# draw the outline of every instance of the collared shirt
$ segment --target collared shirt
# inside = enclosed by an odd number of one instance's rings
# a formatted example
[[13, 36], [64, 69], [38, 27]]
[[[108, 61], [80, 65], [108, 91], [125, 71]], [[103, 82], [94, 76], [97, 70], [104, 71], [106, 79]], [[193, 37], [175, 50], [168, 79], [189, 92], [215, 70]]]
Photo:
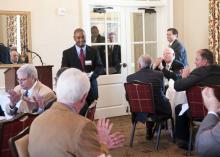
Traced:
[[[32, 96], [33, 90], [37, 83], [37, 81], [35, 81], [35, 82], [31, 88], [29, 89], [28, 90], [27, 96], [29, 97]], [[16, 106], [18, 109], [21, 103], [22, 99], [20, 99], [16, 104]], [[24, 94], [26, 90], [24, 90], [23, 92]]]
[[169, 44], [170, 48], [171, 47], [175, 40], [171, 42]]
[[169, 63], [166, 63], [166, 69], [169, 70], [170, 69], [173, 62], [173, 61]]
[[31, 88], [29, 89], [28, 90], [28, 96], [27, 94], [28, 98], [30, 96], [32, 96], [33, 90], [37, 83], [37, 81], [35, 81], [35, 82]]
[[216, 112], [210, 111], [209, 110], [208, 114], [212, 114], [215, 115], [219, 120], [219, 116]]
[[[80, 56], [80, 53], [81, 47], [80, 47], [76, 45], [75, 45], [78, 56]], [[86, 55], [86, 45], [83, 47], [82, 47], [84, 54], [85, 57]]]

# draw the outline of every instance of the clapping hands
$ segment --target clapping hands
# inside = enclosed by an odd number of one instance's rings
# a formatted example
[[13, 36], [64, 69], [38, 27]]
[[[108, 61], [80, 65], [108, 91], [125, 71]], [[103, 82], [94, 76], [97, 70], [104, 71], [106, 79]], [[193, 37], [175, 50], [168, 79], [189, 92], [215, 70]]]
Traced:
[[187, 68], [182, 69], [180, 73], [181, 73], [182, 78], [185, 78], [189, 76], [190, 72], [191, 72], [189, 67], [185, 67]]
[[124, 135], [120, 132], [116, 132], [111, 134], [112, 126], [113, 128], [113, 123], [110, 123], [109, 119], [99, 119], [97, 125], [98, 134], [100, 143], [104, 144], [110, 149], [119, 148], [117, 147], [122, 147], [124, 143], [125, 139]]
[[8, 96], [12, 104], [14, 105], [20, 100], [21, 94], [19, 94], [12, 89], [8, 91], [9, 96]]
[[204, 104], [209, 112], [211, 111], [212, 112], [219, 113], [220, 111], [220, 103], [216, 97], [214, 93], [214, 89], [209, 87], [207, 87], [202, 91], [202, 95], [204, 103]]

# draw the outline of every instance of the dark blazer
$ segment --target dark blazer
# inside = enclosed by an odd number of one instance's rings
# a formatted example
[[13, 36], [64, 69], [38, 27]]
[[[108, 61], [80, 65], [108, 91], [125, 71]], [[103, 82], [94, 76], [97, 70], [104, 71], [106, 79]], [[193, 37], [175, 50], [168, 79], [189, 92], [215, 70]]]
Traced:
[[[98, 46], [92, 46], [92, 48], [94, 48], [98, 53], [101, 58], [101, 61], [104, 66], [105, 66], [104, 62], [105, 64], [105, 57], [104, 59], [100, 56], [103, 54], [105, 54], [105, 45], [100, 45]], [[104, 43], [105, 43], [105, 37], [100, 35], [100, 33], [97, 37], [95, 42], [94, 42], [92, 38], [91, 37], [92, 43]]]
[[206, 157], [210, 156], [211, 157], [215, 157], [219, 156], [220, 152], [219, 146], [220, 142], [220, 123], [219, 119], [216, 115], [210, 114], [208, 114], [205, 118], [201, 124], [197, 133], [195, 143], [195, 147], [197, 154], [201, 157]]
[[[91, 73], [89, 72], [93, 71], [93, 73], [90, 79], [91, 87], [88, 95], [87, 100], [89, 104], [96, 99], [98, 99], [98, 87], [96, 78], [103, 72], [103, 68], [102, 63], [98, 54], [96, 50], [87, 45], [86, 46], [86, 54], [85, 61], [89, 59], [92, 63], [92, 65], [85, 65], [85, 72], [87, 73]], [[61, 67], [71, 67], [76, 68], [80, 70], [82, 70], [82, 68], [79, 57], [78, 56], [75, 45], [74, 46], [70, 48], [63, 51], [62, 63]]]
[[176, 39], [170, 47], [174, 50], [175, 54], [175, 59], [179, 61], [185, 66], [189, 65], [188, 64], [187, 55], [187, 53], [183, 45]]
[[104, 43], [105, 41], [105, 37], [100, 35], [101, 34], [99, 34], [96, 39], [95, 43]]
[[147, 68], [143, 68], [135, 73], [128, 76], [127, 77], [127, 82], [138, 81], [149, 83], [152, 83], [153, 89], [154, 100], [155, 104], [155, 108], [156, 114], [170, 116], [172, 113], [169, 101], [168, 100], [165, 96], [163, 92], [164, 88], [163, 77], [163, 73], [159, 71], [154, 70]]
[[118, 73], [118, 70], [119, 72], [121, 65], [120, 67], [121, 59], [121, 49], [120, 45], [114, 45], [112, 52], [112, 56], [111, 60], [112, 58], [111, 63], [113, 63], [109, 65], [112, 66], [116, 68]]
[[220, 65], [208, 65], [210, 66], [205, 66], [197, 68], [192, 71], [188, 77], [176, 80], [174, 84], [174, 87], [176, 91], [182, 91], [187, 89], [193, 86], [198, 85], [202, 86], [207, 85], [220, 85]]
[[0, 63], [6, 64], [10, 64], [10, 59], [9, 48], [4, 45], [5, 44], [0, 43]]
[[[110, 48], [110, 46], [108, 46], [108, 54], [109, 52], [108, 59], [108, 63], [109, 67], [113, 68], [115, 69], [113, 73], [115, 74], [120, 73], [121, 67], [120, 62], [121, 64], [121, 49], [120, 45], [113, 45], [113, 49]], [[105, 55], [106, 57], [105, 53], [100, 53], [100, 56], [102, 60], [104, 66], [106, 66], [106, 59]]]
[[[165, 67], [166, 67], [166, 65], [165, 61], [162, 61], [162, 64], [164, 68], [161, 70], [163, 73], [165, 78], [166, 77], [169, 81], [169, 79], [173, 79], [174, 81], [180, 78], [181, 78], [180, 71], [180, 70], [184, 68], [184, 65], [180, 62], [176, 60], [173, 60], [173, 61], [168, 71]], [[156, 68], [156, 70], [159, 70], [159, 68]]]

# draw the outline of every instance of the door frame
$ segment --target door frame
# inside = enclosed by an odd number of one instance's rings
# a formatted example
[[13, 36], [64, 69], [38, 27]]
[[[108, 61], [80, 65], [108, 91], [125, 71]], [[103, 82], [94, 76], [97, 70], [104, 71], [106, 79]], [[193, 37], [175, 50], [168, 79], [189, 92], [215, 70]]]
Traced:
[[[81, 24], [82, 28], [84, 28], [85, 32], [90, 32], [90, 20], [87, 19], [90, 17], [90, 7], [95, 6], [99, 7], [106, 6], [121, 7], [125, 8], [125, 12], [120, 12], [120, 16], [125, 17], [121, 20], [121, 38], [126, 35], [129, 40], [130, 34], [126, 32], [128, 30], [122, 28], [127, 23], [126, 18], [129, 8], [140, 7], [149, 7], [153, 6], [160, 9], [157, 13], [158, 18], [157, 19], [157, 56], [161, 55], [164, 48], [167, 47], [166, 33], [166, 29], [173, 26], [173, 0], [148, 0], [144, 1], [138, 0], [104, 0], [106, 1], [100, 0], [81, 0], [81, 15], [82, 19]], [[120, 44], [121, 42], [121, 52], [126, 52], [127, 54], [122, 53], [121, 62], [123, 63], [127, 63], [127, 68], [122, 68], [122, 78], [124, 79], [117, 80], [120, 83], [126, 82], [126, 76], [132, 73], [132, 68], [130, 62], [131, 64], [131, 46], [130, 41], [121, 39]], [[121, 106], [111, 107], [106, 107], [108, 108], [103, 107], [97, 108], [96, 114], [95, 118], [105, 117], [109, 117], [130, 114], [126, 112], [128, 104], [125, 98]], [[101, 75], [98, 80], [99, 88], [102, 88], [103, 86], [107, 86], [111, 85], [112, 80], [116, 80], [117, 77], [109, 75]], [[86, 40], [89, 45], [91, 44], [91, 33], [87, 33]], [[125, 90], [120, 93], [125, 96]], [[105, 84], [106, 79], [108, 83]]]

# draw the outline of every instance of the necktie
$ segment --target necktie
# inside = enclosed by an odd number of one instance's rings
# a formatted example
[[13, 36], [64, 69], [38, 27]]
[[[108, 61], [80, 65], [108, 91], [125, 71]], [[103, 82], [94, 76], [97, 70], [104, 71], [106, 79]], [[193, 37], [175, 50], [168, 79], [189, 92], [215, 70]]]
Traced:
[[79, 56], [82, 68], [82, 71], [85, 71], [84, 60], [85, 60], [84, 57], [84, 53], [82, 47], [80, 50], [80, 56]]
[[23, 95], [27, 97], [28, 97], [28, 93], [29, 95], [28, 90], [25, 90], [24, 94]]

